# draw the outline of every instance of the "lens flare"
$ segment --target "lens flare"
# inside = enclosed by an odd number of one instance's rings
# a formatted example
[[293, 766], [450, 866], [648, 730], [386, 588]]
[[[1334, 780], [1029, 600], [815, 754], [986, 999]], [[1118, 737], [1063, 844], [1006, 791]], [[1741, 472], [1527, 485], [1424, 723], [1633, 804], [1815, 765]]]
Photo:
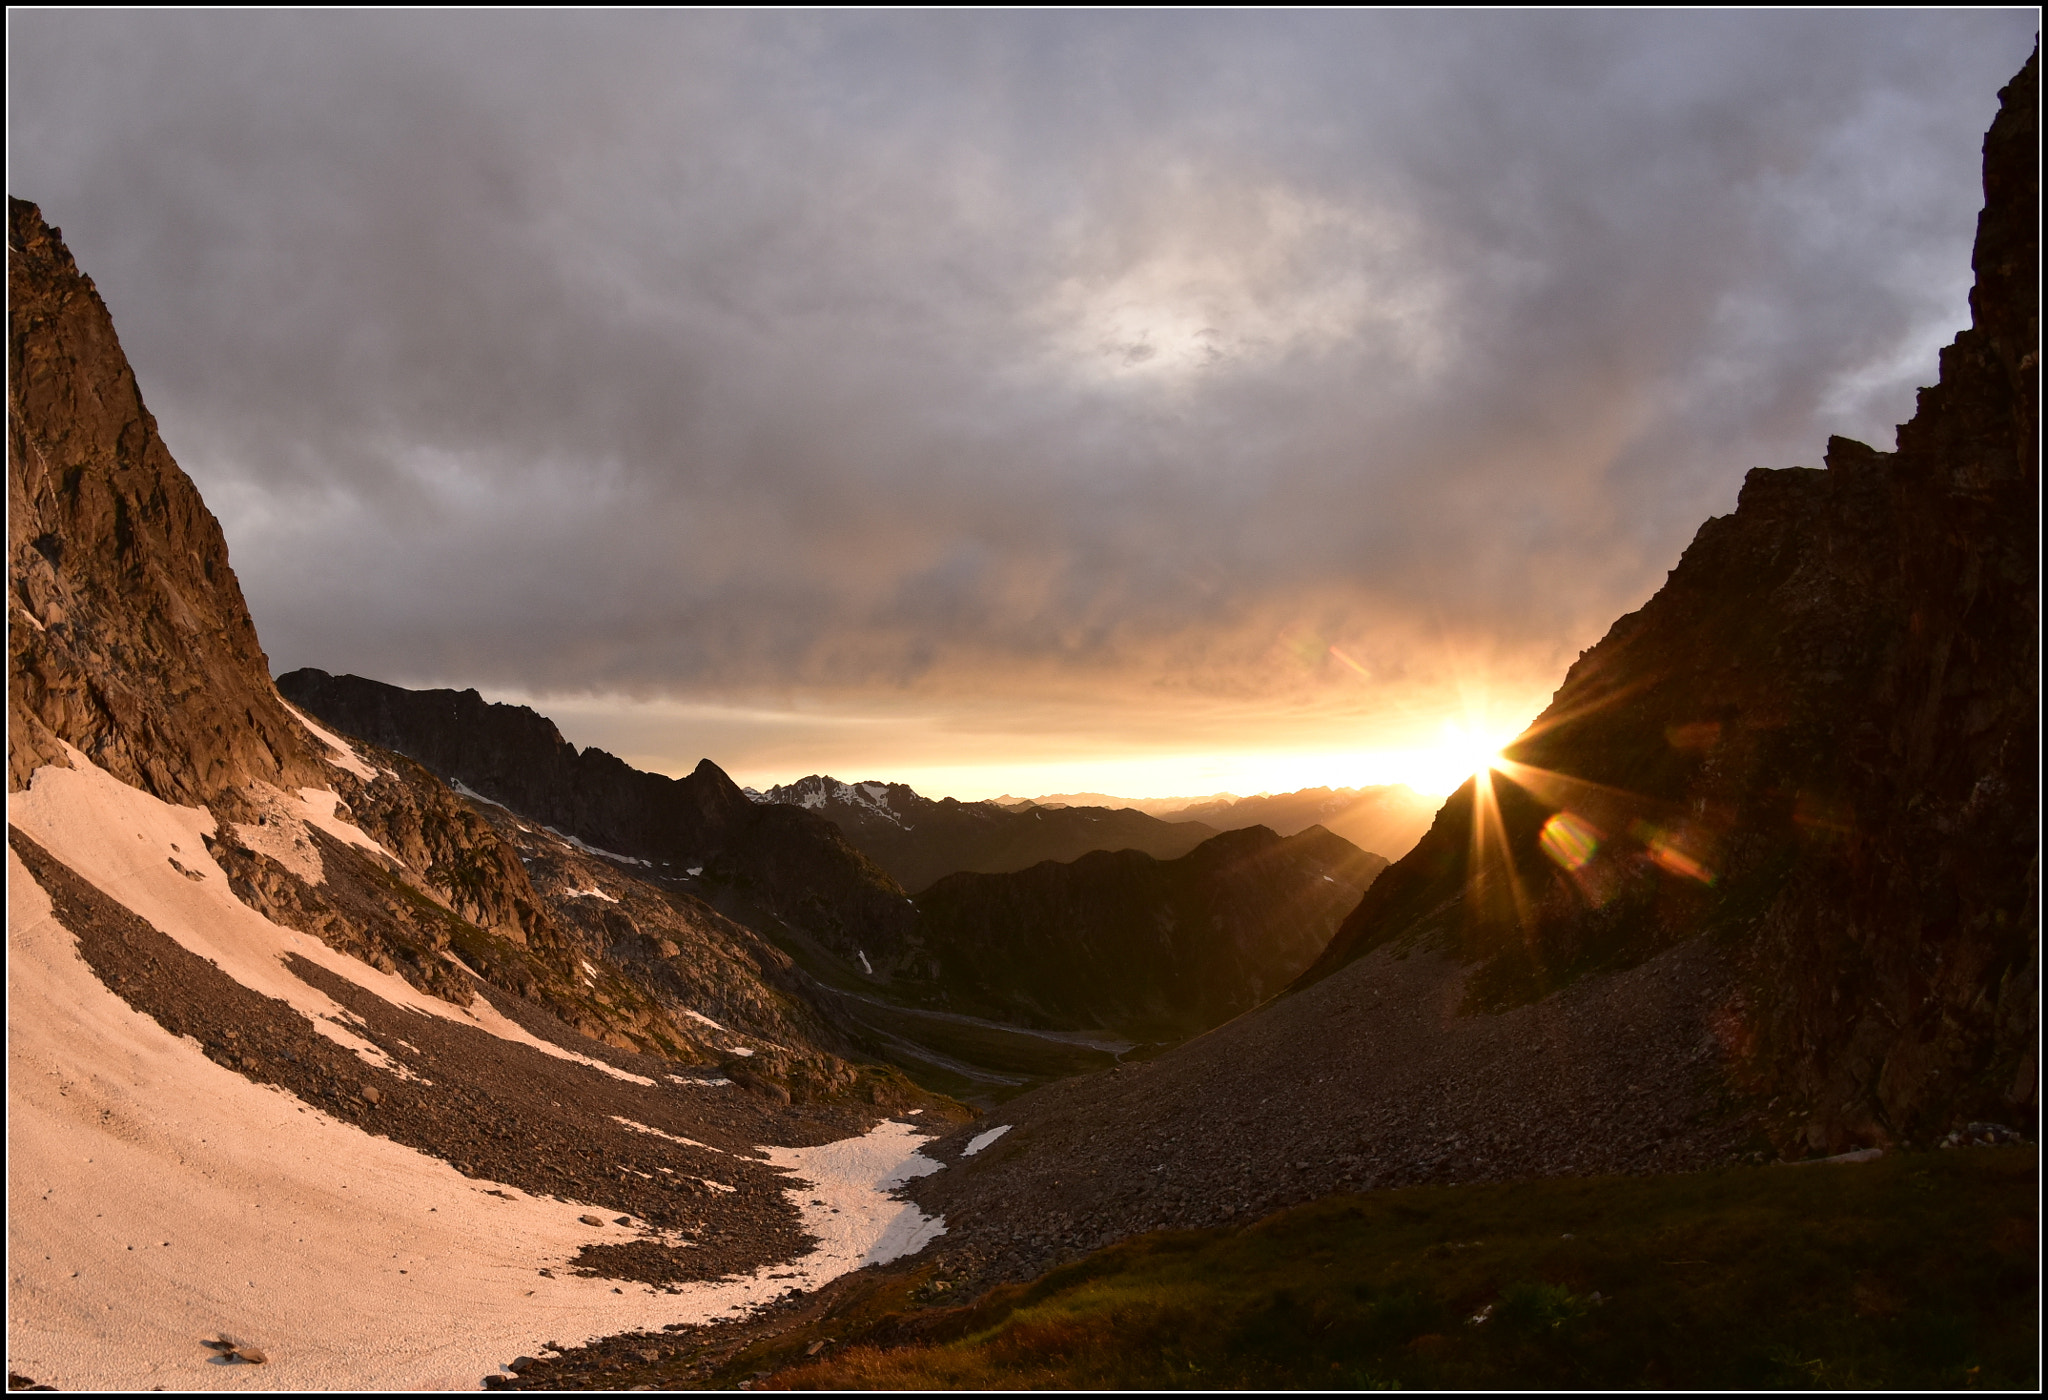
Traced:
[[1651, 858], [1656, 864], [1670, 873], [1699, 882], [1710, 887], [1715, 883], [1716, 873], [1695, 854], [1686, 850], [1683, 837], [1643, 821], [1637, 821], [1632, 825], [1630, 834], [1642, 842]]
[[1338, 647], [1333, 644], [1328, 647], [1329, 653], [1363, 678], [1370, 679], [1372, 674], [1362, 665]]
[[1545, 855], [1568, 872], [1576, 873], [1591, 861], [1600, 847], [1604, 834], [1589, 822], [1569, 811], [1560, 811], [1549, 818], [1539, 832], [1539, 844]]

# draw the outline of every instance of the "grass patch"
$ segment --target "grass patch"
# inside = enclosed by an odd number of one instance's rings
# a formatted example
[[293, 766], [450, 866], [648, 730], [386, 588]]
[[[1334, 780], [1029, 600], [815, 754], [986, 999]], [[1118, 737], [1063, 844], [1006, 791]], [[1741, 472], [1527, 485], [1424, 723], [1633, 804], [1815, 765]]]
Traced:
[[1110, 1247], [1025, 1286], [1001, 1288], [968, 1307], [948, 1307], [933, 1270], [879, 1277], [816, 1321], [745, 1349], [700, 1383], [723, 1387], [753, 1377], [754, 1388], [1765, 1388], [2035, 1388], [2038, 1378], [2037, 1151], [2013, 1148], [1896, 1154], [1868, 1164], [1734, 1168], [1697, 1174], [1430, 1187], [1322, 1199], [1241, 1228], [1155, 1234]]

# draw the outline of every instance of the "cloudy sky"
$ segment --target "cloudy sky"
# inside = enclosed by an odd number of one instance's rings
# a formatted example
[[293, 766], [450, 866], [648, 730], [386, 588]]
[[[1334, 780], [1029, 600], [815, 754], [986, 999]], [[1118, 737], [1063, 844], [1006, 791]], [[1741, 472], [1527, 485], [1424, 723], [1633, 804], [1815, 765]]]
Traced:
[[306, 665], [535, 703], [575, 739], [672, 772], [710, 755], [741, 781], [889, 777], [965, 797], [1084, 788], [1140, 796], [1443, 777], [1442, 750], [1508, 737], [1537, 713], [1575, 655], [1654, 591], [1704, 517], [1730, 510], [1745, 470], [1817, 462], [1834, 431], [1886, 446], [1966, 314], [1982, 133], [2033, 42], [2036, 12], [1516, 14], [892, 13], [886, 14], [90, 13], [9, 11], [9, 190], [39, 203], [104, 293], [167, 442], [218, 514], [275, 670]]

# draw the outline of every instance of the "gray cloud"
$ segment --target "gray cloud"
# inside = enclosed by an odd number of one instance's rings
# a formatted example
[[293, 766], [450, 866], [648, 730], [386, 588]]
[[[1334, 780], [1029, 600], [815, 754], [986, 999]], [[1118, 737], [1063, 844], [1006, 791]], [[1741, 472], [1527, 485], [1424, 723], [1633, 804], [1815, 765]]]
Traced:
[[1829, 431], [1888, 442], [1966, 311], [1980, 135], [2032, 41], [2032, 12], [1535, 15], [102, 13], [10, 16], [10, 182], [58, 224], [108, 300], [167, 439], [219, 514], [273, 661], [527, 692], [689, 697], [1082, 684], [1100, 696], [1332, 694], [1341, 671], [1275, 672], [1270, 649], [1289, 623], [1352, 647], [1386, 685], [1431, 673], [1448, 649], [1542, 676], [1651, 591], [1706, 513], [1727, 510], [1747, 468], [1816, 462]]

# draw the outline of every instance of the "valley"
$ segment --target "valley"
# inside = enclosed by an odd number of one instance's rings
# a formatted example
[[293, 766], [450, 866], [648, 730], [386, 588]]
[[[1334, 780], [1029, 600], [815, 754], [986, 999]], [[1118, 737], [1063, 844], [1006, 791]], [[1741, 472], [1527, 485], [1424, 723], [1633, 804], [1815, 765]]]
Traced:
[[[984, 1107], [1034, 1083], [1108, 1065], [1132, 1050], [1153, 1053], [1229, 1019], [1277, 992], [1307, 967], [1386, 862], [1315, 826], [1282, 840], [1260, 826], [1226, 833], [1093, 809], [1012, 813], [985, 804], [929, 803], [899, 784], [861, 795], [887, 809], [819, 797], [820, 784], [783, 794], [817, 802], [750, 802], [708, 759], [682, 782], [639, 771], [598, 750], [575, 751], [547, 719], [525, 709], [485, 703], [475, 692], [413, 692], [361, 678], [301, 670], [279, 678], [280, 692], [325, 725], [424, 763], [469, 799], [474, 812], [531, 838], [609, 855], [613, 876], [703, 902], [775, 944], [839, 1031], [935, 1090]], [[936, 868], [974, 837], [994, 872], [948, 874], [910, 897], [880, 866], [886, 853], [913, 867]], [[610, 954], [646, 943], [629, 910], [583, 905], [570, 922], [599, 920]], [[1089, 841], [1130, 833], [1173, 856], [1091, 847]], [[874, 819], [842, 830], [822, 815], [851, 805]], [[867, 916], [853, 929], [843, 917], [853, 890]], [[524, 744], [529, 763], [508, 761], [509, 745]], [[562, 836], [520, 822], [558, 821]], [[1074, 855], [1031, 859], [1046, 850]]]
[[704, 756], [681, 777], [635, 767], [531, 707], [301, 665], [274, 676], [216, 518], [159, 433], [100, 292], [36, 204], [9, 198], [9, 1389], [1396, 1388], [2034, 1387], [2039, 1380], [2038, 48], [1986, 135], [1971, 314], [1890, 453], [1835, 436], [1819, 468], [1752, 469], [1732, 512], [1706, 520], [1655, 593], [1578, 656], [1533, 724], [1440, 804], [1397, 782], [1138, 806], [930, 799], [902, 781], [811, 776], [753, 789]]

